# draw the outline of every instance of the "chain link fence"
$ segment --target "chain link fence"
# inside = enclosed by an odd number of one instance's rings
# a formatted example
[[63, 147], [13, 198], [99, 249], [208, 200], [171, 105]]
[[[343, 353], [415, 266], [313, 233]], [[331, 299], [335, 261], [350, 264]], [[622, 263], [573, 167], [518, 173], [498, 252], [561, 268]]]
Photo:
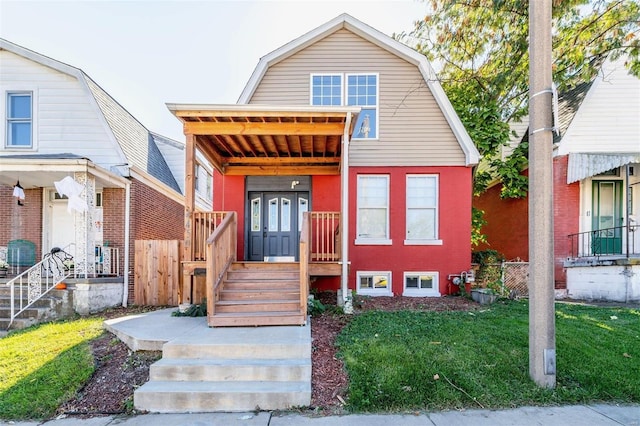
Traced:
[[528, 282], [529, 266], [528, 262], [516, 261], [509, 261], [507, 262], [483, 264], [482, 266], [474, 263], [473, 268], [475, 271], [475, 285], [480, 287], [491, 288], [499, 292], [504, 296], [508, 296], [513, 298], [522, 297], [528, 297]]
[[502, 282], [510, 297], [528, 297], [528, 286], [529, 266], [528, 262], [503, 262], [502, 267]]

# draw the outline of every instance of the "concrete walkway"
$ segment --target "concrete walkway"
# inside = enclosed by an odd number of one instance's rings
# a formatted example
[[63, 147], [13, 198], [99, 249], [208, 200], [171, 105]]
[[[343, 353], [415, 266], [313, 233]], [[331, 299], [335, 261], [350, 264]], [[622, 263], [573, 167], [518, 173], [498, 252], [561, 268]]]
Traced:
[[592, 405], [576, 405], [557, 407], [525, 407], [507, 410], [472, 410], [423, 413], [416, 415], [391, 414], [387, 415], [354, 415], [319, 417], [308, 417], [297, 414], [274, 414], [266, 412], [254, 413], [210, 413], [188, 414], [149, 414], [126, 417], [96, 417], [88, 419], [66, 418], [53, 420], [42, 423], [32, 422], [0, 422], [0, 426], [35, 426], [43, 424], [47, 426], [181, 426], [339, 426], [466, 426], [527, 426], [531, 425], [574, 426], [602, 426], [613, 425], [640, 426], [640, 406]]

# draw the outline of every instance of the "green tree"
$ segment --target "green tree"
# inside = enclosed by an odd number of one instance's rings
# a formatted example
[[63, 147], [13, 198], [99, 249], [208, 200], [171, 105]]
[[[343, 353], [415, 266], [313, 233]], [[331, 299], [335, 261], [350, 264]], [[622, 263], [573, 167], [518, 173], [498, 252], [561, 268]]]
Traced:
[[[494, 177], [502, 181], [501, 198], [517, 198], [527, 196], [528, 180], [521, 172], [527, 165], [528, 143], [521, 143], [507, 159], [497, 155], [501, 146], [506, 145], [510, 137], [509, 122], [520, 120], [528, 111], [528, 75], [529, 71], [528, 36], [528, 0], [423, 0], [431, 6], [432, 12], [415, 23], [415, 29], [408, 34], [400, 34], [398, 38], [413, 46], [427, 57], [436, 67], [443, 87], [480, 153], [488, 162], [488, 168], [474, 175], [474, 195], [482, 194]], [[554, 0], [552, 14], [554, 23], [553, 46], [553, 77], [559, 91], [568, 90], [583, 82], [589, 81], [595, 76], [604, 57], [608, 56], [613, 60], [625, 54], [630, 72], [640, 77], [640, 5], [638, 0]], [[482, 210], [474, 209], [472, 239], [473, 246], [486, 241], [480, 229], [485, 222]]]
[[[427, 0], [433, 12], [415, 23], [414, 31], [408, 34], [401, 34], [399, 38], [412, 45], [439, 68], [439, 77], [446, 92], [482, 156], [491, 160], [488, 172], [476, 173], [474, 180], [474, 191], [476, 195], [484, 191], [492, 177], [499, 177], [503, 182], [502, 197], [524, 197], [527, 191], [527, 179], [520, 173], [526, 165], [527, 146], [521, 146], [509, 157], [503, 160], [495, 154], [509, 139], [509, 122], [519, 120], [527, 113], [529, 60], [528, 51], [528, 0]], [[640, 3], [636, 0], [555, 0], [553, 7], [554, 30], [553, 39], [553, 74], [558, 90], [563, 91], [593, 78], [603, 57], [608, 55], [613, 59], [626, 55], [627, 65], [632, 73], [640, 76]]]

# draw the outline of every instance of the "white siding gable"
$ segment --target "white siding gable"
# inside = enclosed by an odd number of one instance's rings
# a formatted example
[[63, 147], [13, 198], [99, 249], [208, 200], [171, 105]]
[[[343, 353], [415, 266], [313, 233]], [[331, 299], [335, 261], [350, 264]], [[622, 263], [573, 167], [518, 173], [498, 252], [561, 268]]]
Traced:
[[[82, 156], [107, 169], [114, 165], [126, 163], [111, 134], [86, 85], [77, 79], [75, 75], [66, 74], [5, 50], [0, 50], [0, 94], [2, 98], [0, 105], [0, 114], [2, 118], [0, 129], [2, 140], [0, 147], [0, 156], [31, 153], [36, 154], [52, 154], [71, 153]], [[34, 108], [33, 121], [33, 151], [4, 149], [6, 134], [5, 123], [6, 93], [12, 90], [25, 90], [32, 91]]]
[[558, 154], [562, 155], [572, 153], [640, 153], [640, 79], [630, 75], [624, 65], [622, 58], [615, 62], [606, 62], [569, 127], [558, 148]]

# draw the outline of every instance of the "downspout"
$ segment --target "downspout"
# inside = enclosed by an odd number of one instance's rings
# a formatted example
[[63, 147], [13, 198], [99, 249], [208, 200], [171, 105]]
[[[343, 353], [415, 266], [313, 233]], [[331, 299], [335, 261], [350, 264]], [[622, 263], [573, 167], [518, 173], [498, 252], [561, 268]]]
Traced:
[[341, 176], [342, 180], [341, 218], [342, 226], [342, 256], [341, 285], [343, 304], [345, 313], [352, 313], [352, 302], [348, 287], [349, 259], [348, 252], [349, 244], [349, 150], [349, 131], [351, 127], [352, 113], [348, 112], [346, 118], [343, 137], [342, 158]]
[[631, 208], [630, 202], [631, 188], [629, 180], [630, 179], [629, 168], [629, 163], [625, 167], [625, 196], [622, 198], [625, 200], [626, 232], [626, 258], [629, 259], [630, 257], [630, 230], [631, 222], [630, 213], [631, 213], [630, 206]]
[[124, 233], [124, 274], [123, 293], [122, 306], [127, 308], [128, 296], [129, 272], [129, 264], [130, 242], [129, 240], [130, 236], [130, 207], [131, 183], [129, 180], [125, 186], [125, 210]]

